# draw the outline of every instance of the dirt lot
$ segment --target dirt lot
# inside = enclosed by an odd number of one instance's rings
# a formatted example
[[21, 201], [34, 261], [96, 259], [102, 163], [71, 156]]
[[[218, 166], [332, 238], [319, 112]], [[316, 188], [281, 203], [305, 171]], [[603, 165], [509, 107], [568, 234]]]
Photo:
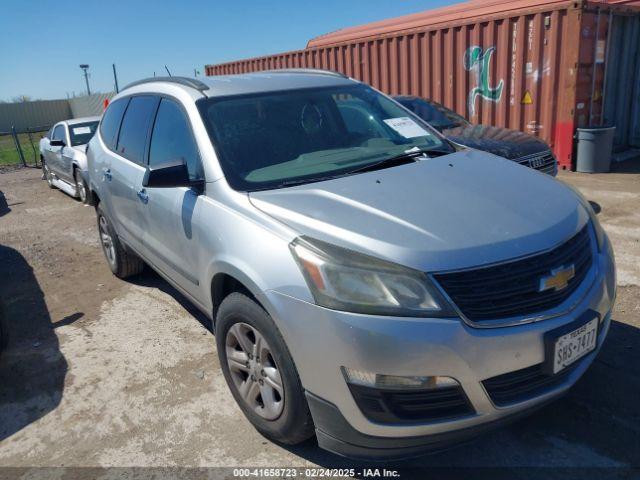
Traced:
[[[110, 272], [98, 246], [94, 211], [56, 190], [49, 190], [36, 169], [23, 169], [0, 175], [0, 245], [0, 295], [3, 299], [11, 338], [9, 349], [0, 360], [0, 466], [275, 466], [350, 465], [341, 459], [320, 450], [311, 442], [297, 448], [284, 448], [264, 439], [249, 425], [236, 406], [220, 372], [213, 337], [207, 320], [156, 274], [147, 272], [130, 282], [118, 280]], [[568, 396], [521, 422], [457, 449], [407, 462], [403, 466], [590, 467], [640, 467], [640, 173], [631, 171], [604, 175], [562, 174], [562, 179], [576, 185], [602, 209], [600, 217], [616, 248], [620, 287], [610, 335], [598, 359]]]

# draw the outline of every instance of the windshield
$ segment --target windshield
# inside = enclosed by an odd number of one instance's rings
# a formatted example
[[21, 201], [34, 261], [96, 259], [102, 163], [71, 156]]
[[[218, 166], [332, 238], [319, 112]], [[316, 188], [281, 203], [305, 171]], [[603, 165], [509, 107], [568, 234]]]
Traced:
[[437, 103], [418, 98], [406, 97], [394, 97], [397, 101], [417, 115], [436, 129], [440, 131], [461, 126], [465, 126], [469, 124], [463, 117]]
[[89, 143], [95, 132], [97, 128], [99, 121], [93, 121], [91, 122], [81, 123], [69, 125], [69, 129], [71, 146], [75, 146], [82, 145]]
[[425, 124], [408, 113], [392, 101], [365, 85], [274, 92], [221, 98], [212, 98], [199, 101], [200, 111], [211, 136], [227, 180], [233, 189], [247, 191], [282, 187], [295, 183], [312, 182], [354, 173], [369, 164], [377, 163], [403, 154], [408, 151], [433, 150], [453, 151], [452, 147], [438, 136]]

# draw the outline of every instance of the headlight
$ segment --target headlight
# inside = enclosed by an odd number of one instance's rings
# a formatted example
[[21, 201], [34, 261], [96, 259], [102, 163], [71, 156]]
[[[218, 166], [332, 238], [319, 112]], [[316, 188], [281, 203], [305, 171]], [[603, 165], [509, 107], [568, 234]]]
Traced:
[[586, 210], [590, 217], [591, 223], [594, 229], [595, 236], [597, 241], [598, 251], [602, 253], [606, 242], [606, 234], [600, 223], [596, 213], [593, 208], [591, 204], [577, 188], [572, 185], [566, 183], [564, 184], [574, 191], [580, 202]]
[[302, 237], [294, 240], [290, 245], [291, 250], [318, 305], [333, 309], [374, 315], [450, 317], [456, 317], [447, 302], [424, 273], [323, 242]]
[[589, 203], [587, 202], [586, 208], [590, 216], [591, 222], [593, 226], [598, 246], [598, 251], [602, 253], [606, 242], [606, 234], [597, 217], [597, 215]]

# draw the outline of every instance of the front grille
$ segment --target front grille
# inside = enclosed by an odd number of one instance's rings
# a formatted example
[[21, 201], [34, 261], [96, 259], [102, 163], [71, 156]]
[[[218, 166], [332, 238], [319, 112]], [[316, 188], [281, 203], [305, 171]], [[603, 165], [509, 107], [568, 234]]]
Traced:
[[556, 161], [551, 151], [547, 150], [547, 151], [537, 153], [521, 157], [515, 160], [518, 163], [522, 165], [551, 175], [554, 173]]
[[461, 387], [457, 386], [431, 390], [392, 390], [380, 389], [352, 384], [348, 384], [356, 403], [364, 415], [372, 421], [380, 423], [415, 423], [463, 417], [476, 413]]
[[555, 388], [563, 383], [571, 373], [582, 361], [577, 361], [576, 363], [566, 368], [555, 375], [549, 374], [544, 371], [543, 364], [539, 364], [519, 370], [500, 375], [483, 381], [482, 383], [493, 403], [497, 406], [504, 406], [523, 401], [539, 396]]
[[[592, 263], [592, 254], [588, 223], [580, 232], [566, 242], [552, 250], [519, 260], [476, 269], [450, 273], [436, 274], [435, 278], [466, 318], [475, 322], [480, 322], [540, 313], [558, 306], [568, 298], [579, 286], [587, 274]], [[550, 274], [551, 271], [560, 267], [567, 267], [574, 264], [575, 276], [570, 279], [566, 288], [558, 291], [551, 289], [540, 292], [539, 287], [541, 278]]]

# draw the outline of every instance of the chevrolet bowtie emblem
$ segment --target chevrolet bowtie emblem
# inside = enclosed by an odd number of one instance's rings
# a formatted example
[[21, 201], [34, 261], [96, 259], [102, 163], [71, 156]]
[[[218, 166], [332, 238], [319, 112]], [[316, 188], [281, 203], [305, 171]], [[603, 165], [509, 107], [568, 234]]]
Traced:
[[552, 289], [559, 291], [564, 289], [568, 286], [568, 282], [575, 276], [575, 268], [573, 264], [568, 266], [564, 266], [551, 270], [550, 275], [541, 278], [538, 291], [541, 292]]

